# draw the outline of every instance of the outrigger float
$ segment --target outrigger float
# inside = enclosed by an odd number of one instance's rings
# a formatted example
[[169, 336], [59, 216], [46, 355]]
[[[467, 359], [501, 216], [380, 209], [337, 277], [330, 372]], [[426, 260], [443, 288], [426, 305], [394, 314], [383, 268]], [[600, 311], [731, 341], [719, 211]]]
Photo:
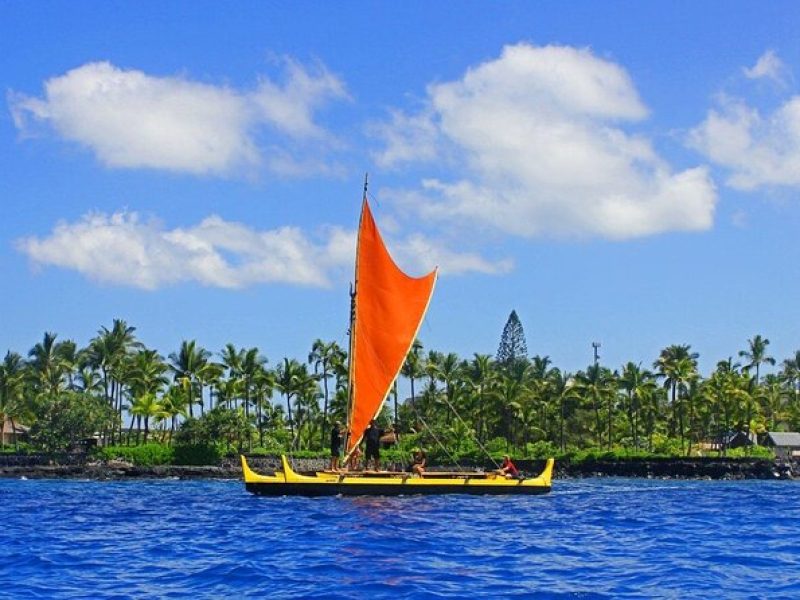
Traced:
[[[354, 452], [370, 422], [378, 415], [396, 379], [417, 335], [432, 296], [437, 276], [437, 269], [419, 278], [409, 277], [395, 264], [384, 243], [367, 203], [367, 183], [365, 179], [363, 202], [358, 234], [354, 283], [351, 291], [349, 371], [349, 392], [345, 448], [348, 457]], [[542, 494], [550, 491], [554, 461], [549, 458], [542, 473], [534, 478], [510, 479], [492, 472], [426, 472], [421, 475], [382, 471], [323, 471], [308, 475], [294, 472], [286, 458], [282, 456], [282, 468], [273, 475], [257, 474], [249, 468], [246, 458], [242, 456], [242, 467], [246, 489], [253, 493], [272, 496], [295, 495], [315, 496], [328, 495], [395, 495], [418, 494]]]
[[294, 471], [285, 456], [282, 456], [282, 470], [276, 471], [273, 476], [256, 474], [249, 466], [243, 455], [241, 459], [246, 489], [255, 494], [269, 496], [297, 495], [302, 496], [355, 496], [376, 495], [389, 496], [422, 494], [529, 495], [550, 493], [554, 459], [548, 459], [544, 469], [538, 477], [522, 479], [509, 479], [495, 473], [465, 472], [425, 472], [421, 478], [407, 473], [387, 472], [345, 472], [337, 473], [328, 471], [318, 472], [313, 475], [304, 475]]

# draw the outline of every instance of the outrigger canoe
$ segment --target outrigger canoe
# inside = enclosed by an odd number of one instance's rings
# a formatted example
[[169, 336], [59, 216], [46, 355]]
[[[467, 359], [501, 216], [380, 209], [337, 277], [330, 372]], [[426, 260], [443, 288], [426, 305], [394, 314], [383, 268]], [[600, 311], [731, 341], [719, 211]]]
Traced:
[[[345, 452], [348, 458], [360, 443], [369, 422], [377, 417], [415, 340], [431, 299], [437, 276], [436, 269], [421, 277], [412, 277], [403, 272], [393, 260], [384, 243], [367, 202], [367, 183], [365, 179], [361, 218], [359, 224], [354, 283], [351, 289], [350, 333], [347, 421]], [[393, 472], [320, 472], [310, 475], [296, 473], [283, 456], [281, 470], [272, 475], [261, 475], [252, 471], [242, 455], [242, 466], [247, 490], [257, 494], [276, 496], [289, 495], [387, 495], [459, 493], [464, 494], [541, 494], [550, 492], [554, 460], [549, 458], [542, 473], [538, 477], [526, 479], [510, 479], [490, 473], [441, 473], [431, 472], [419, 477]]]
[[286, 457], [282, 455], [282, 470], [276, 471], [274, 475], [264, 475], [256, 473], [249, 466], [244, 455], [241, 460], [246, 490], [255, 494], [269, 496], [367, 496], [378, 495], [387, 496], [431, 494], [506, 495], [533, 495], [550, 493], [554, 459], [548, 459], [541, 474], [535, 478], [509, 479], [493, 473], [461, 472], [444, 473], [428, 472], [421, 477], [398, 472], [318, 472], [312, 475], [299, 474], [292, 469]]

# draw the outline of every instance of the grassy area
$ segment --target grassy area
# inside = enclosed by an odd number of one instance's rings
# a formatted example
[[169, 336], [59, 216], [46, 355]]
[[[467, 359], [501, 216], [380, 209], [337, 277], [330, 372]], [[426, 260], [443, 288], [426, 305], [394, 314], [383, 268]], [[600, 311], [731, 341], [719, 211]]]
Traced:
[[[109, 446], [96, 449], [92, 455], [101, 460], [123, 460], [139, 466], [180, 465], [217, 465], [222, 457], [231, 453], [223, 448], [211, 445], [186, 445], [172, 446], [155, 443], [136, 446]], [[615, 448], [610, 450], [601, 448], [571, 449], [562, 453], [547, 443], [529, 444], [525, 453], [511, 453], [515, 460], [538, 460], [553, 457], [558, 461], [574, 464], [603, 461], [631, 461], [685, 459], [683, 453], [651, 452], [626, 448]], [[440, 449], [428, 452], [431, 464], [451, 464], [455, 462], [471, 464], [484, 464], [490, 460], [482, 449], [470, 448], [457, 452], [446, 453]], [[726, 459], [774, 459], [774, 453], [768, 448], [759, 446], [746, 449], [740, 448], [727, 450]], [[409, 462], [413, 448], [407, 441], [402, 447], [381, 450], [382, 462], [403, 464]], [[329, 452], [322, 450], [301, 450], [290, 453], [292, 457], [302, 459], [329, 459]], [[286, 452], [279, 448], [255, 448], [247, 454], [258, 456], [275, 456]], [[499, 449], [492, 447], [486, 447], [492, 460], [499, 462], [506, 453], [505, 449]], [[721, 458], [718, 453], [701, 457], [707, 459]]]

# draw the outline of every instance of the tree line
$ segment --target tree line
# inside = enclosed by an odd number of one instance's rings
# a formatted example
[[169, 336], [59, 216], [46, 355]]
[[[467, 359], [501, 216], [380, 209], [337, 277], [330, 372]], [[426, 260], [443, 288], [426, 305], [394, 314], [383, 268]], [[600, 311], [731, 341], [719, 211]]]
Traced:
[[[528, 357], [521, 328], [510, 318], [496, 356], [476, 353], [469, 357], [427, 349], [416, 340], [401, 370], [411, 396], [402, 399], [394, 386], [380, 419], [427, 444], [441, 446], [447, 453], [462, 454], [474, 448], [506, 448], [525, 455], [535, 443], [559, 451], [584, 448], [621, 448], [686, 456], [707, 449], [710, 441], [725, 440], [732, 431], [758, 432], [800, 429], [800, 351], [782, 361], [777, 372], [762, 375], [763, 366], [777, 363], [768, 353], [769, 340], [756, 334], [736, 356], [722, 360], [705, 376], [698, 373], [698, 356], [688, 344], [667, 345], [649, 366], [629, 361], [615, 370], [596, 362], [572, 374], [555, 366], [547, 355]], [[305, 359], [284, 358], [272, 367], [258, 348], [237, 348], [231, 343], [215, 353], [188, 339], [166, 357], [142, 344], [126, 321], [116, 319], [110, 328], [102, 327], [84, 349], [50, 332], [24, 355], [8, 350], [0, 366], [0, 418], [5, 446], [5, 424], [30, 426], [29, 442], [34, 449], [54, 452], [69, 449], [84, 439], [99, 436], [103, 444], [188, 443], [221, 444], [232, 450], [263, 448], [271, 451], [324, 450], [333, 420], [343, 421], [348, 397], [347, 352], [338, 343], [316, 340]]]

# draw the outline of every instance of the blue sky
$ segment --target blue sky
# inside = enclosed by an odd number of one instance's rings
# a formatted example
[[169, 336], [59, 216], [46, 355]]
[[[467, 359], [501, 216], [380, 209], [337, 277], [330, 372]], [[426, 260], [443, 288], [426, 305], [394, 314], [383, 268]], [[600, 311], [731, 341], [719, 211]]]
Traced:
[[285, 356], [304, 358], [316, 337], [346, 343], [348, 290], [363, 176], [368, 171], [374, 212], [395, 257], [406, 270], [419, 275], [438, 264], [442, 274], [420, 337], [427, 347], [470, 355], [495, 352], [507, 315], [516, 308], [525, 328], [529, 350], [572, 372], [591, 362], [591, 341], [601, 341], [601, 361], [615, 368], [628, 359], [649, 364], [668, 343], [689, 343], [700, 355], [704, 371], [743, 348], [756, 333], [770, 338], [772, 354], [781, 361], [800, 347], [798, 259], [800, 164], [800, 13], [794, 3], [519, 2], [179, 3], [86, 2], [48, 3], [0, 3], [0, 77], [4, 90], [0, 124], [0, 272], [0, 348], [26, 352], [48, 330], [83, 344], [114, 318], [125, 318], [145, 343], [167, 355], [189, 338], [216, 352], [226, 343], [259, 347], [273, 365]]

